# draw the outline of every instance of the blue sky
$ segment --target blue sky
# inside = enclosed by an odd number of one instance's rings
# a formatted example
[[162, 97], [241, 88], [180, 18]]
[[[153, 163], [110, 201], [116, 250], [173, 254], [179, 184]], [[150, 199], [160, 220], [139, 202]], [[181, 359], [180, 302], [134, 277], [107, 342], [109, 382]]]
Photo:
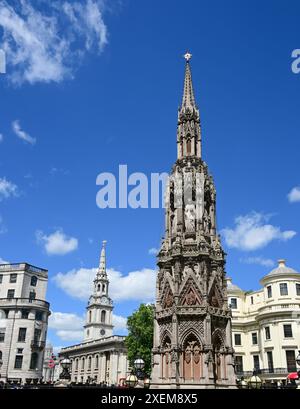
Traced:
[[182, 56], [187, 49], [194, 55], [191, 62], [195, 92], [202, 122], [203, 156], [213, 174], [216, 186], [218, 225], [227, 254], [227, 273], [244, 289], [259, 289], [259, 279], [270, 270], [278, 258], [286, 258], [290, 267], [300, 270], [299, 250], [300, 232], [299, 116], [300, 76], [291, 72], [292, 51], [300, 47], [299, 15], [300, 6], [298, 1], [175, 1], [104, 1], [90, 0], [66, 1], [61, 8], [56, 0], [49, 6], [44, 0], [17, 2], [0, 0], [0, 48], [7, 50], [7, 73], [0, 77], [0, 258], [10, 262], [26, 261], [49, 270], [48, 298], [53, 314], [50, 322], [49, 339], [56, 347], [78, 342], [91, 279], [98, 262], [102, 239], [107, 239], [107, 255], [115, 306], [117, 333], [124, 333], [125, 318], [143, 301], [151, 301], [155, 274], [155, 256], [148, 251], [158, 247], [164, 230], [163, 209], [99, 209], [96, 205], [96, 176], [103, 171], [117, 174], [119, 164], [127, 164], [129, 172], [168, 172], [176, 158], [176, 121], [183, 88], [184, 62]]

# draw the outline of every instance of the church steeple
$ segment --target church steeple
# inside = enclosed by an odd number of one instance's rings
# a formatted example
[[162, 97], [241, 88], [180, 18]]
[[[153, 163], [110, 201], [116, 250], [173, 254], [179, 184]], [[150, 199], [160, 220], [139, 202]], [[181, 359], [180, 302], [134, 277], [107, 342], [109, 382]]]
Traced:
[[113, 303], [108, 294], [109, 286], [109, 282], [106, 270], [106, 241], [103, 241], [101, 250], [99, 266], [94, 281], [94, 288], [93, 293], [90, 297], [87, 309], [86, 325], [84, 326], [85, 330], [85, 340], [97, 339], [105, 337], [111, 336], [113, 328], [112, 321], [112, 317]]
[[102, 247], [101, 251], [100, 258], [99, 266], [97, 274], [97, 278], [106, 278], [107, 280], [106, 267], [106, 245], [107, 241], [105, 239], [102, 243]]
[[199, 110], [198, 109], [195, 100], [193, 87], [191, 69], [190, 64], [191, 54], [187, 52], [184, 56], [186, 63], [185, 68], [184, 87], [181, 107], [179, 108], [178, 117], [177, 142], [177, 158], [182, 159], [188, 157], [196, 157], [201, 158], [201, 134]]

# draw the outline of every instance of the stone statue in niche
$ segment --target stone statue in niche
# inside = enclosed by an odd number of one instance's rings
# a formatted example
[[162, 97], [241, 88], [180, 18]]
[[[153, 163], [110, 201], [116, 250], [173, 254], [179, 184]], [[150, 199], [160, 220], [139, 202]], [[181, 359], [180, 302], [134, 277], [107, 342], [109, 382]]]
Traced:
[[219, 307], [219, 305], [217, 297], [214, 295], [213, 294], [211, 301], [211, 305], [214, 307]]
[[209, 234], [210, 233], [211, 225], [210, 217], [209, 217], [206, 209], [204, 210], [203, 221], [203, 226], [204, 232], [205, 234]]
[[197, 365], [200, 360], [200, 349], [198, 345], [196, 344], [194, 348], [194, 361]]
[[187, 204], [185, 207], [185, 228], [186, 232], [194, 232], [195, 230], [195, 205], [193, 204]]
[[186, 363], [190, 363], [191, 359], [192, 349], [191, 351], [191, 347], [189, 344], [186, 348], [185, 353], [185, 359]]
[[171, 217], [171, 230], [173, 234], [176, 234], [177, 230], [177, 219], [176, 210]]
[[167, 308], [171, 307], [173, 303], [173, 297], [171, 293], [169, 293], [166, 298], [165, 305]]
[[193, 290], [191, 288], [190, 290], [186, 297], [186, 304], [190, 306], [196, 304], [196, 296]]

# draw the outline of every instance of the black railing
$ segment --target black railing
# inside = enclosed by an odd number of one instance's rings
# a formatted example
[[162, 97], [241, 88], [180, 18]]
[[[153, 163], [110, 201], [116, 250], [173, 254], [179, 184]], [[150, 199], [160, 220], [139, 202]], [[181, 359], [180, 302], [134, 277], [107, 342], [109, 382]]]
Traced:
[[7, 297], [9, 298], [0, 298], [0, 306], [9, 306], [8, 304], [18, 305], [27, 304], [32, 304], [36, 306], [40, 306], [49, 309], [49, 302], [42, 300], [38, 299], [26, 298], [9, 297]]
[[[283, 374], [284, 375], [295, 371], [296, 373], [296, 368], [295, 370], [291, 370], [287, 368], [268, 368], [266, 369], [255, 369], [255, 373], [258, 375], [263, 375], [270, 374], [279, 375]], [[251, 371], [242, 371], [237, 369], [235, 373], [239, 376], [249, 377], [247, 376], [252, 376], [253, 372], [253, 370]]]

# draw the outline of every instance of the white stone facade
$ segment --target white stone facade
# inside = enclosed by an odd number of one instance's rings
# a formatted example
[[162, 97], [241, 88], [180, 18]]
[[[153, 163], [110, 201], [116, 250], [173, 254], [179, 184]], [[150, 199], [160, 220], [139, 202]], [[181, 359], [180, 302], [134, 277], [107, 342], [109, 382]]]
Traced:
[[46, 336], [47, 336], [48, 317], [50, 314], [49, 307], [49, 303], [45, 301], [48, 277], [47, 270], [35, 267], [26, 263], [19, 264], [0, 264], [0, 358], [2, 361], [2, 366], [0, 371], [2, 379], [7, 380], [13, 379], [24, 382], [28, 379], [40, 379], [42, 375], [43, 359]]
[[244, 291], [234, 284], [228, 278], [228, 301], [232, 309], [232, 329], [233, 345], [235, 350], [236, 370], [238, 376], [250, 376], [255, 369], [261, 378], [267, 381], [277, 381], [285, 379], [288, 373], [296, 371], [295, 358], [300, 348], [300, 274], [294, 270], [286, 266], [284, 260], [279, 260], [279, 266], [263, 277], [260, 282], [263, 287], [257, 291]]
[[85, 383], [91, 381], [98, 383], [105, 383], [108, 385], [118, 385], [128, 374], [128, 370], [127, 351], [124, 342], [126, 337], [120, 336], [111, 336], [109, 337], [82, 343], [74, 346], [63, 348], [60, 353], [60, 358], [68, 356], [72, 362], [71, 373], [71, 381], [77, 383]]

